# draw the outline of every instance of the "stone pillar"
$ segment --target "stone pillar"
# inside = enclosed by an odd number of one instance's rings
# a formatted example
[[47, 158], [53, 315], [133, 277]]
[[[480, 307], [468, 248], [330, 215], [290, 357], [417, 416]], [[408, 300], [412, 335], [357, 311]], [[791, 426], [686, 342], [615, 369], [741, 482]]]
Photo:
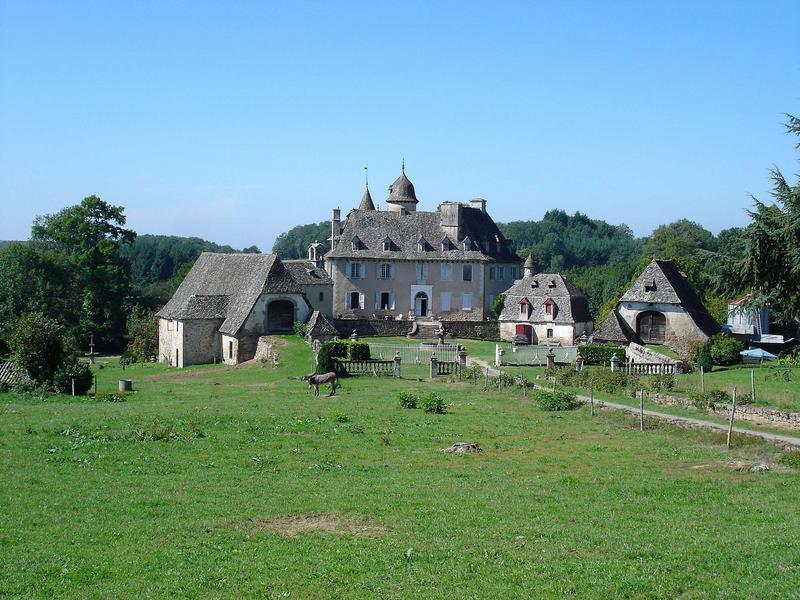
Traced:
[[393, 377], [400, 378], [401, 374], [401, 356], [399, 350], [394, 357], [394, 368]]
[[133, 383], [131, 379], [120, 379], [118, 383], [118, 390], [121, 392], [129, 392], [133, 390]]
[[584, 359], [579, 354], [576, 359], [575, 368], [576, 372], [581, 372], [583, 368]]
[[467, 359], [468, 353], [462, 346], [458, 353], [458, 363], [460, 368], [462, 369], [466, 368]]
[[619, 365], [620, 361], [618, 356], [614, 353], [610, 362], [611, 366], [611, 372], [615, 372], [619, 370]]
[[547, 370], [550, 370], [554, 368], [555, 364], [554, 360], [555, 358], [555, 354], [551, 348], [545, 356], [546, 356], [546, 366]]
[[436, 356], [435, 352], [431, 354], [430, 363], [430, 378], [434, 378], [438, 376], [438, 360]]

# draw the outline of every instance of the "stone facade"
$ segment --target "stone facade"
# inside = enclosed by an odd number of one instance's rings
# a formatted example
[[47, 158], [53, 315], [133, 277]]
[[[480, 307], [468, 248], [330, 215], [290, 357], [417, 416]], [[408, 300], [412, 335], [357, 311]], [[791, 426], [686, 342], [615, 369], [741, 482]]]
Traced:
[[171, 320], [161, 318], [159, 322], [159, 360], [168, 365], [180, 368], [192, 364], [199, 364], [220, 361], [222, 356], [219, 329], [223, 319], [209, 319]]
[[442, 319], [455, 318], [481, 321], [490, 316], [494, 299], [518, 277], [519, 260], [513, 251], [510, 240], [505, 239], [487, 212], [485, 200], [475, 199], [466, 204], [445, 202], [434, 212], [416, 211], [417, 201], [414, 187], [404, 173], [391, 185], [385, 211], [377, 211], [367, 189], [358, 208], [349, 212], [343, 223], [339, 208], [333, 210], [331, 241], [331, 249], [325, 256], [325, 267], [333, 282], [333, 318], [380, 319]]

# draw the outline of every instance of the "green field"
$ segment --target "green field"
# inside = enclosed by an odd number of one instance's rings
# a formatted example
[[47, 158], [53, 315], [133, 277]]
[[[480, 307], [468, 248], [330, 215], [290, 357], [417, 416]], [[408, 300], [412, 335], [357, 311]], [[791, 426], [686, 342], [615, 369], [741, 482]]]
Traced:
[[[733, 450], [725, 451], [722, 435], [649, 422], [643, 434], [634, 419], [606, 410], [591, 418], [586, 407], [566, 413], [545, 413], [519, 391], [487, 392], [477, 385], [367, 377], [346, 379], [337, 398], [313, 398], [295, 377], [308, 371], [309, 350], [295, 339], [286, 338], [279, 368], [207, 366], [173, 370], [152, 364], [122, 370], [112, 363], [98, 370], [101, 392], [114, 390], [119, 377], [131, 377], [137, 390], [122, 403], [56, 396], [40, 399], [3, 394], [0, 403], [0, 597], [128, 598], [145, 596], [319, 598], [345, 597], [464, 598], [560, 597], [601, 598], [793, 597], [800, 584], [800, 472], [780, 465], [781, 448], [738, 436]], [[446, 415], [401, 409], [395, 396], [401, 389], [440, 393], [450, 404]], [[458, 456], [437, 451], [457, 441], [477, 441], [485, 450], [480, 454]], [[738, 472], [737, 464], [769, 462], [770, 472]]]

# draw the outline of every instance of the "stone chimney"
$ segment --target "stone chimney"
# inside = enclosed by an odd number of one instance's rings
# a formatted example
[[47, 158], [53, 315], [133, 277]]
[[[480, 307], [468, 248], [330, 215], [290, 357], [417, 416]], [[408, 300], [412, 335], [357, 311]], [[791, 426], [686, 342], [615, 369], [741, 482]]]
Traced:
[[341, 211], [339, 207], [333, 209], [331, 228], [331, 249], [334, 248], [339, 238], [341, 231]]
[[445, 202], [440, 205], [439, 210], [441, 217], [441, 227], [446, 235], [455, 242], [459, 240], [459, 235], [462, 224], [462, 204], [453, 202]]
[[486, 200], [481, 198], [474, 198], [469, 201], [470, 207], [475, 208], [481, 210], [481, 212], [486, 213]]

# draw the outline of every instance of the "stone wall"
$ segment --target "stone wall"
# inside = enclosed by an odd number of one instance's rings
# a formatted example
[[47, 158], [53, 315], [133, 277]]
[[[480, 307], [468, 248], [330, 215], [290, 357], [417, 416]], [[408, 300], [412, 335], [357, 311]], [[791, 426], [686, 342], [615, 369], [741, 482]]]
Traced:
[[674, 364], [678, 361], [670, 357], [652, 350], [634, 342], [631, 342], [626, 348], [626, 357], [638, 363], [655, 363]]
[[[772, 408], [758, 406], [750, 404], [741, 404], [737, 403], [735, 419], [763, 423], [768, 423], [783, 427], [800, 428], [800, 414]], [[690, 407], [694, 404], [686, 397], [654, 393], [650, 393], [649, 398], [658, 405]], [[710, 410], [709, 414], [729, 418], [731, 406], [726, 404], [717, 404], [714, 410]]]
[[220, 335], [218, 330], [222, 323], [222, 319], [197, 319], [181, 321], [183, 328], [183, 355], [182, 366], [186, 365], [210, 363], [220, 359]]
[[441, 323], [449, 337], [500, 341], [500, 325], [498, 321], [448, 321], [442, 320]]
[[367, 337], [380, 336], [405, 336], [411, 331], [412, 321], [381, 320], [363, 319], [333, 319], [333, 325], [338, 330], [340, 338], [349, 338], [354, 329], [359, 336]]

